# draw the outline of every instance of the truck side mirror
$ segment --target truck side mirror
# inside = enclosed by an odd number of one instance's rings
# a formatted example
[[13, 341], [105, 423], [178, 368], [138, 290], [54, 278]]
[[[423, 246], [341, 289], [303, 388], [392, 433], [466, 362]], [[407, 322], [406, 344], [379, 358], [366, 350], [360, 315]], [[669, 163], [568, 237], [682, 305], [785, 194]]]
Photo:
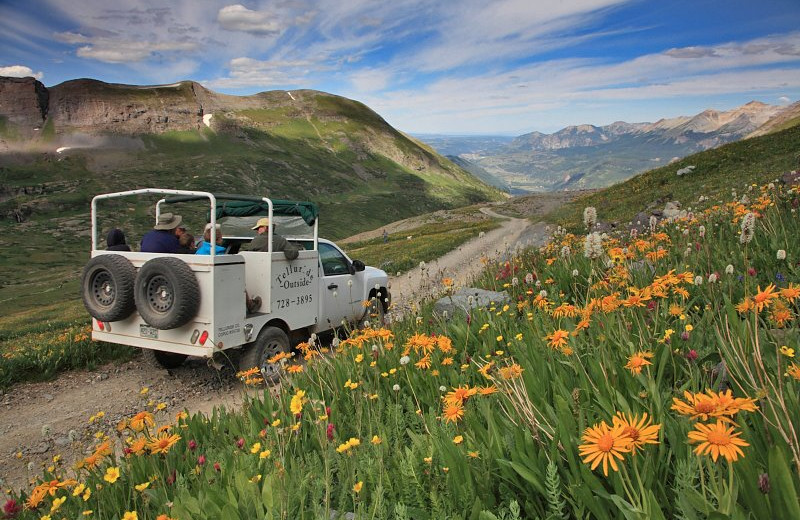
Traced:
[[354, 268], [355, 272], [360, 272], [365, 270], [365, 265], [363, 261], [358, 260], [354, 260], [352, 264], [353, 268]]

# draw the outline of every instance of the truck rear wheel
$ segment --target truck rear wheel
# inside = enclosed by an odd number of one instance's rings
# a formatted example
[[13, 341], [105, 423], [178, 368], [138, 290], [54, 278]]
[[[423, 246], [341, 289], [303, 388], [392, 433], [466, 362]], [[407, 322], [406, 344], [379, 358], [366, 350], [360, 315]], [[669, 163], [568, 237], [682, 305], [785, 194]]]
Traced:
[[281, 353], [288, 353], [290, 349], [289, 339], [285, 332], [278, 327], [266, 326], [260, 332], [255, 341], [247, 345], [240, 360], [240, 371], [245, 371], [258, 366], [265, 383], [271, 386], [277, 383], [280, 379], [282, 369], [280, 361], [271, 363], [270, 359]]
[[142, 351], [143, 358], [149, 365], [166, 369], [173, 369], [181, 366], [188, 357], [187, 355], [183, 354], [166, 352], [158, 350], [144, 348]]
[[160, 257], [149, 260], [142, 266], [136, 278], [135, 287], [135, 298], [137, 310], [146, 323], [158, 329], [165, 330], [177, 328], [189, 322], [198, 313], [200, 302], [200, 294], [199, 285], [195, 274], [187, 264], [176, 258]]
[[121, 255], [103, 254], [92, 258], [84, 268], [81, 281], [83, 303], [90, 315], [99, 321], [106, 322], [118, 321], [127, 318], [135, 308], [134, 291], [135, 269], [129, 260]]

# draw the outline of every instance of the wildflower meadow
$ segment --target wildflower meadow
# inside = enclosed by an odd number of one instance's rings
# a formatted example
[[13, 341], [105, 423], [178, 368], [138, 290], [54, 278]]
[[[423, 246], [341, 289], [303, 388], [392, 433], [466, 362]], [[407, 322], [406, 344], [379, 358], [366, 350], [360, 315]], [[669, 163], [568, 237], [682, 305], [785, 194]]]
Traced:
[[[387, 327], [364, 328], [325, 348], [312, 339], [281, 360], [286, 375], [278, 389], [247, 400], [241, 410], [217, 409], [209, 416], [145, 409], [100, 434], [75, 468], [55, 460], [34, 486], [9, 499], [1, 513], [5, 518], [68, 519], [93, 517], [124, 520], [297, 518], [422, 519], [668, 519], [735, 519], [800, 518], [800, 402], [800, 349], [797, 324], [800, 296], [799, 189], [773, 185], [748, 187], [725, 202], [708, 200], [699, 209], [674, 218], [640, 223], [637, 229], [608, 235], [596, 227], [603, 211], [587, 210], [583, 230], [557, 230], [544, 248], [522, 252], [497, 265], [490, 263], [479, 285], [508, 293], [509, 300], [447, 318], [425, 311]], [[260, 384], [257, 368], [239, 374], [249, 385]]]

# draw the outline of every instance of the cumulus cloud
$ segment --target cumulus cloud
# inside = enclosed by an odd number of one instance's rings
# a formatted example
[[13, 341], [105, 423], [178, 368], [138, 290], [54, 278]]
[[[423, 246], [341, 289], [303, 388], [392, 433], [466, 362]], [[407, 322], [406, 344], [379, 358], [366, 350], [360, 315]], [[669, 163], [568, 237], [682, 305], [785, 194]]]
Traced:
[[240, 4], [235, 4], [224, 7], [220, 9], [217, 16], [217, 20], [223, 28], [233, 31], [239, 31], [257, 34], [276, 34], [280, 32], [281, 28], [279, 21], [272, 13], [265, 11], [253, 11]]
[[232, 88], [255, 87], [266, 89], [272, 87], [303, 83], [303, 79], [315, 66], [314, 62], [306, 60], [285, 61], [281, 60], [258, 60], [247, 57], [239, 57], [231, 60], [228, 64], [230, 75], [225, 78], [203, 81], [202, 84], [210, 88]]
[[43, 77], [43, 72], [38, 72], [34, 73], [32, 69], [26, 66], [20, 65], [13, 65], [9, 66], [0, 67], [0, 76], [11, 77], [33, 77], [38, 80], [41, 80]]
[[782, 96], [777, 99], [777, 100], [779, 103], [785, 105], [791, 103], [791, 99], [789, 97], [785, 96]]

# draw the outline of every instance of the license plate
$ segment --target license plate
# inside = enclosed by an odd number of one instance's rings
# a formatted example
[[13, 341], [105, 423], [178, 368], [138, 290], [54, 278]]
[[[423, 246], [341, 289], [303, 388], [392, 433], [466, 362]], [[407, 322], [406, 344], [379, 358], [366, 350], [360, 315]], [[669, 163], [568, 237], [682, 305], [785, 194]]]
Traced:
[[140, 327], [140, 336], [144, 338], [158, 339], [158, 329], [147, 325], [141, 324]]

